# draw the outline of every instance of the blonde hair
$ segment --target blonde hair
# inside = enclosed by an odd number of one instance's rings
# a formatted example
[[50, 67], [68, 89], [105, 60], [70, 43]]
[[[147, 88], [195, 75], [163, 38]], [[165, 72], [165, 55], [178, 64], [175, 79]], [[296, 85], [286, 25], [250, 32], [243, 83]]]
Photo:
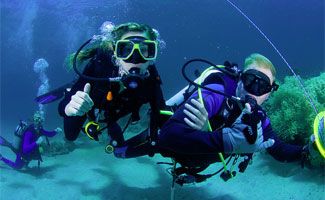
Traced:
[[256, 53], [254, 53], [250, 55], [245, 59], [244, 67], [245, 71], [250, 65], [255, 64], [260, 68], [269, 69], [271, 72], [274, 79], [275, 79], [276, 75], [276, 70], [274, 66], [270, 60], [264, 56], [260, 54]]

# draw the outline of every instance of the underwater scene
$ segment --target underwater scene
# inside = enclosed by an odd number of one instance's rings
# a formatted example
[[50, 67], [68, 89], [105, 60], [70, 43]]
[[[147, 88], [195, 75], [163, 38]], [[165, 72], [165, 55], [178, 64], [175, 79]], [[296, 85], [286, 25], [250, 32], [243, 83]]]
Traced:
[[82, 0], [35, 0], [29, 1], [1, 0], [0, 21], [0, 84], [1, 88], [0, 127], [0, 200], [9, 200], [186, 200], [325, 200], [325, 22], [325, 4], [323, 0], [270, 1], [254, 0], [97, 0], [90, 1]]

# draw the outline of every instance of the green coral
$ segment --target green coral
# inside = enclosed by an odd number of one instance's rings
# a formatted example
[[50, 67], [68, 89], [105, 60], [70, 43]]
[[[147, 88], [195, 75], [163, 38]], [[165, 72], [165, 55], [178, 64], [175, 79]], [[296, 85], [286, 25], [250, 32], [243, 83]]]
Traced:
[[[265, 108], [270, 119], [274, 130], [275, 130], [280, 138], [287, 143], [303, 145], [308, 143], [310, 135], [313, 134], [313, 124], [316, 114], [313, 108], [299, 85], [299, 84], [295, 77], [290, 76], [284, 79], [284, 83], [280, 85], [279, 90], [273, 93], [265, 104]], [[321, 73], [319, 77], [314, 77], [304, 81], [304, 86], [311, 96], [316, 108], [319, 112], [325, 110], [325, 73]]]
[[[306, 143], [309, 137], [313, 132], [313, 122], [316, 115], [313, 108], [304, 94], [296, 79], [293, 77], [286, 77], [283, 84], [281, 84], [279, 90], [273, 93], [269, 99], [265, 104], [265, 108], [272, 123], [273, 128], [281, 139], [287, 142], [301, 145]], [[304, 81], [304, 84], [312, 99], [318, 111], [324, 110], [325, 106], [325, 73], [320, 74], [322, 75]]]

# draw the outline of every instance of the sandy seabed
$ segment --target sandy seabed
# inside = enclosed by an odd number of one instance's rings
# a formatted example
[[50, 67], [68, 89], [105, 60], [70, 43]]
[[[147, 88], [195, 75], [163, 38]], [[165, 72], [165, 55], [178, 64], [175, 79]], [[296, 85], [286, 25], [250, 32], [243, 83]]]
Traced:
[[[105, 154], [103, 145], [92, 141], [79, 141], [75, 150], [68, 154], [51, 157], [44, 156], [40, 169], [38, 169], [36, 160], [30, 163], [31, 168], [19, 171], [13, 170], [4, 164], [0, 162], [0, 200], [33, 200], [37, 199], [44, 200], [75, 200], [84, 199], [97, 200], [101, 199], [110, 200], [170, 200], [171, 177], [166, 171], [168, 165], [157, 165], [157, 161], [171, 161], [158, 155], [154, 157], [142, 157], [134, 159], [119, 159], [110, 154]], [[200, 184], [175, 187], [175, 200], [256, 200], [325, 200], [325, 174], [324, 170], [301, 169], [300, 163], [279, 163], [265, 153], [260, 153], [254, 156], [253, 164], [248, 167], [245, 173], [238, 173], [234, 179], [225, 182], [217, 175]], [[221, 164], [213, 164], [205, 172], [212, 172], [220, 168]], [[2, 155], [13, 158], [13, 154], [5, 148], [1, 148]]]

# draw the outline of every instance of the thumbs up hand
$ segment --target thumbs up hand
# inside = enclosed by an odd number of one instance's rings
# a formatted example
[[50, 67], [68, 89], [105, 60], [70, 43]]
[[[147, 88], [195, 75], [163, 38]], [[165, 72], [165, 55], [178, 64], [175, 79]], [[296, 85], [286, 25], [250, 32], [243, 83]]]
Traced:
[[70, 102], [66, 105], [65, 110], [65, 114], [68, 116], [82, 116], [86, 114], [92, 108], [94, 104], [92, 100], [89, 95], [90, 89], [91, 89], [91, 85], [88, 83], [84, 86], [84, 90], [82, 91], [77, 91], [71, 98]]

